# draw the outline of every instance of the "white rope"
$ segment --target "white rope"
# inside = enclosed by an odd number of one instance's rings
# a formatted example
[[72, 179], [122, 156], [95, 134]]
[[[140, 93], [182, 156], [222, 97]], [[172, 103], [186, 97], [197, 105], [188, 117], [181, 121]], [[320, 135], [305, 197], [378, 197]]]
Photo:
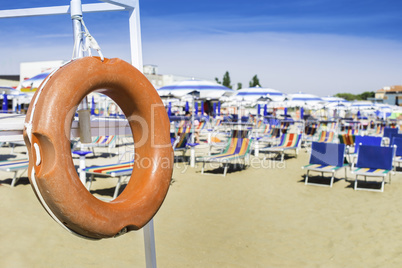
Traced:
[[72, 58], [74, 59], [78, 56], [76, 54], [75, 56], [76, 48], [81, 39], [81, 35], [83, 34], [85, 39], [84, 46], [83, 44], [82, 50], [88, 52], [89, 56], [92, 56], [91, 48], [97, 51], [100, 57], [102, 62], [104, 61], [104, 57], [101, 51], [101, 49], [95, 38], [90, 34], [88, 29], [85, 24], [83, 18], [80, 16], [74, 16], [73, 19], [75, 19], [79, 20], [84, 29], [84, 32], [79, 32], [76, 37], [75, 40], [74, 45], [73, 54]]
[[[49, 80], [57, 70], [73, 61], [71, 60], [70, 60], [54, 70], [48, 76], [42, 84], [41, 86], [38, 90], [38, 92], [34, 101], [32, 104], [32, 108], [29, 121], [27, 121], [29, 122], [24, 124], [29, 141], [32, 143], [32, 124], [33, 118], [35, 111], [35, 109], [41, 93], [42, 93], [43, 89]], [[86, 237], [79, 234], [70, 229], [66, 226], [56, 217], [48, 206], [43, 197], [37, 185], [35, 174], [35, 169], [33, 168], [32, 167], [31, 178], [34, 188], [39, 200], [45, 209], [52, 218], [66, 230], [71, 233], [82, 238], [91, 239], [91, 238]]]

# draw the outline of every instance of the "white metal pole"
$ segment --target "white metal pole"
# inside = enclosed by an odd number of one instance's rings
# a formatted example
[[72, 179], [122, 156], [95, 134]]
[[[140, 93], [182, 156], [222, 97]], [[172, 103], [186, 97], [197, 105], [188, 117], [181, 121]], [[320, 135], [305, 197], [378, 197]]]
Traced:
[[146, 268], [155, 268], [157, 267], [156, 260], [155, 241], [154, 234], [154, 228], [153, 219], [152, 219], [143, 227], [144, 233], [144, 242], [145, 250], [146, 264]]
[[[82, 58], [84, 56], [83, 51], [83, 33], [81, 21], [82, 17], [82, 7], [81, 0], [70, 0], [70, 9], [73, 26], [74, 53], [74, 57], [78, 58]], [[88, 107], [88, 99], [86, 95], [79, 107], [78, 112], [79, 117], [80, 133], [80, 139], [82, 143], [90, 143], [92, 142], [90, 126], [90, 111]]]
[[82, 17], [82, 7], [81, 0], [71, 0], [70, 3], [70, 10], [72, 22], [73, 23], [74, 47], [75, 48], [74, 55], [78, 58], [82, 58], [83, 56], [83, 52], [82, 48], [83, 44], [83, 35], [82, 26], [80, 20]]
[[142, 72], [143, 72], [143, 68], [142, 49], [141, 40], [140, 19], [139, 2], [140, 1], [136, 0], [134, 9], [130, 10], [129, 13], [129, 24], [130, 38], [131, 60], [132, 65]]

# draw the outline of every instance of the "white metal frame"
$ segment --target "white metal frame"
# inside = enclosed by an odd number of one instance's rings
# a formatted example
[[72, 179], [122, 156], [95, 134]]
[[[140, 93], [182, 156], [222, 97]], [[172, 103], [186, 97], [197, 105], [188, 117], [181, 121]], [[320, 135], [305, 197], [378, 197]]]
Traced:
[[[139, 4], [139, 0], [99, 0], [105, 3], [85, 4], [81, 4], [81, 0], [71, 0], [70, 5], [46, 7], [18, 9], [4, 10], [0, 10], [0, 18], [12, 18], [37, 16], [73, 14], [97, 12], [114, 11], [128, 11], [129, 15], [129, 31], [130, 39], [131, 61], [132, 65], [142, 72], [143, 70], [143, 65], [141, 39]], [[143, 228], [144, 234], [144, 240], [146, 264], [146, 268], [156, 268], [156, 258], [153, 219]]]

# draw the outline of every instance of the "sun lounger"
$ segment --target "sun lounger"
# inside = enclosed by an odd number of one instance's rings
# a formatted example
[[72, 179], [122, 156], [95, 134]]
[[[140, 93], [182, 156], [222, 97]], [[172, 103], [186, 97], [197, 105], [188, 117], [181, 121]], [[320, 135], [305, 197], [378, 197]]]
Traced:
[[[282, 135], [280, 143], [276, 146], [268, 147], [260, 149], [259, 152], [264, 153], [277, 153], [281, 154], [281, 162], [283, 162], [285, 152], [291, 150], [295, 152], [296, 158], [297, 156], [299, 147], [300, 147], [301, 138], [302, 134], [288, 133]], [[265, 161], [266, 157], [264, 157]]]
[[95, 153], [94, 148], [99, 147], [107, 147], [109, 155], [111, 154], [111, 148], [114, 148], [116, 145], [116, 137], [115, 135], [112, 135], [108, 136], [97, 136], [93, 138], [92, 143], [86, 144], [81, 144], [81, 149], [88, 148], [92, 149], [93, 154], [95, 155]]
[[[390, 147], [386, 147], [365, 145], [360, 145], [358, 148], [357, 164], [352, 166], [352, 174], [356, 175], [354, 186], [354, 189], [357, 190], [378, 191], [383, 192], [384, 188], [385, 178], [389, 174], [389, 182], [391, 182], [391, 174], [394, 156], [396, 150], [394, 146]], [[369, 177], [379, 177], [383, 180], [381, 182], [381, 186], [380, 190], [368, 188], [358, 188], [358, 176], [363, 176], [365, 180]]]
[[224, 167], [224, 176], [226, 176], [227, 171], [229, 163], [236, 163], [243, 160], [244, 167], [246, 163], [246, 159], [249, 155], [250, 151], [251, 142], [249, 138], [244, 138], [246, 132], [242, 131], [234, 131], [234, 133], [230, 140], [228, 145], [222, 153], [204, 157], [197, 157], [195, 162], [202, 162], [203, 164], [201, 173], [204, 174], [205, 163], [211, 163], [213, 162], [222, 164]]
[[357, 156], [358, 149], [360, 145], [365, 145], [380, 146], [382, 141], [382, 139], [381, 137], [369, 136], [361, 136], [357, 135], [355, 137], [354, 152], [348, 154], [349, 163], [355, 162], [355, 160]]
[[325, 142], [332, 143], [334, 139], [335, 135], [335, 132], [331, 131], [321, 131], [317, 140], [317, 142]]
[[94, 177], [95, 175], [99, 176], [110, 177], [114, 177], [118, 178], [118, 180], [113, 196], [114, 200], [117, 196], [121, 185], [121, 181], [123, 177], [132, 175], [131, 174], [133, 169], [133, 163], [131, 160], [130, 162], [126, 162], [99, 166], [94, 166], [86, 168], [85, 171], [87, 174], [91, 174], [90, 180], [88, 185], [87, 188], [89, 192]]
[[329, 187], [332, 187], [334, 179], [335, 173], [341, 169], [345, 169], [345, 180], [346, 178], [346, 167], [349, 165], [344, 163], [345, 153], [346, 148], [345, 144], [323, 143], [313, 142], [312, 144], [310, 157], [309, 164], [303, 167], [302, 168], [307, 170], [305, 178], [305, 184], [324, 186], [326, 186], [325, 184], [321, 184], [309, 182], [309, 172], [312, 171], [316, 172], [320, 172], [322, 177], [324, 177], [324, 173], [331, 173], [332, 175], [330, 182]]
[[17, 176], [17, 173], [22, 170], [22, 173], [20, 174], [21, 176], [23, 172], [28, 169], [29, 160], [27, 159], [14, 159], [16, 160], [12, 160], [0, 161], [0, 171], [10, 172], [14, 172], [13, 178], [11, 184], [11, 188], [12, 186], [13, 188], [20, 178], [20, 176]]

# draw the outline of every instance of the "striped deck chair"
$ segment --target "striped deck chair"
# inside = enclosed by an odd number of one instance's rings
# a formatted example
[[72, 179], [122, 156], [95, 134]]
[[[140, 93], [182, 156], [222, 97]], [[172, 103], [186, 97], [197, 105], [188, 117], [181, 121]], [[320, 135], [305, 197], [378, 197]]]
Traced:
[[267, 135], [263, 135], [260, 139], [261, 141], [269, 143], [274, 143], [278, 141], [278, 140], [281, 136], [281, 129], [277, 127], [273, 127]]
[[308, 124], [310, 125], [306, 125], [305, 128], [304, 135], [306, 138], [311, 137], [312, 137], [316, 134], [318, 126], [316, 125], [318, 124]]
[[[282, 135], [281, 140], [279, 144], [275, 146], [263, 148], [259, 150], [259, 152], [268, 154], [269, 153], [276, 153], [281, 154], [281, 162], [283, 162], [285, 152], [288, 151], [292, 150], [295, 152], [296, 158], [297, 156], [300, 145], [301, 139], [302, 134], [288, 133]], [[264, 160], [267, 159], [265, 155]]]
[[90, 148], [92, 151], [95, 156], [95, 153], [94, 148], [99, 147], [107, 147], [109, 155], [111, 155], [111, 148], [114, 148], [116, 145], [116, 137], [115, 135], [112, 135], [108, 136], [97, 136], [92, 139], [92, 143], [86, 144], [81, 144], [81, 148]]
[[342, 133], [346, 134], [351, 135], [358, 135], [359, 133], [359, 129], [348, 128]]
[[355, 135], [343, 134], [338, 134], [339, 143], [344, 144], [348, 146], [353, 146], [355, 143], [355, 137], [356, 137]]
[[345, 153], [346, 148], [345, 144], [327, 143], [321, 143], [313, 142], [310, 157], [309, 164], [302, 167], [302, 168], [307, 170], [305, 178], [305, 185], [311, 184], [309, 185], [328, 186], [323, 184], [309, 182], [309, 172], [312, 171], [321, 173], [321, 177], [324, 177], [324, 173], [331, 173], [332, 175], [330, 181], [329, 187], [332, 187], [334, 179], [335, 174], [338, 170], [345, 169], [345, 180], [347, 176], [346, 171], [347, 173], [346, 167], [349, 165], [344, 163]]
[[198, 125], [196, 126], [195, 131], [199, 131], [203, 130], [206, 126], [206, 121], [200, 121]]
[[317, 142], [325, 142], [332, 143], [334, 139], [335, 135], [335, 132], [331, 131], [321, 131], [318, 137]]
[[259, 119], [255, 124], [254, 128], [256, 129], [260, 129], [264, 128], [263, 120], [261, 119]]
[[176, 132], [176, 136], [179, 136], [183, 133], [190, 133], [191, 131], [191, 124], [186, 126], [181, 126], [177, 128]]
[[188, 148], [188, 144], [190, 141], [191, 137], [191, 133], [184, 133], [180, 135], [173, 144], [174, 153], [175, 152], [182, 152], [182, 156], [183, 158]]
[[337, 122], [331, 121], [325, 121], [320, 124], [320, 127], [322, 131], [334, 131], [334, 133], [337, 129]]
[[377, 136], [383, 136], [384, 128], [384, 126], [380, 125], [378, 125], [375, 130], [374, 135]]
[[304, 132], [302, 136], [302, 145], [307, 148], [315, 138], [317, 132], [318, 126], [318, 125], [319, 124], [315, 123], [308, 122], [304, 129]]
[[85, 170], [86, 173], [91, 175], [89, 183], [87, 187], [87, 188], [89, 192], [94, 177], [95, 175], [105, 177], [117, 177], [118, 181], [113, 195], [114, 200], [117, 196], [121, 185], [121, 181], [123, 177], [132, 175], [131, 174], [133, 169], [133, 161], [129, 161], [131, 162], [125, 162], [114, 164], [105, 165], [88, 167]]
[[[383, 192], [384, 190], [385, 177], [389, 174], [389, 181], [391, 184], [391, 173], [396, 150], [395, 146], [390, 147], [386, 147], [365, 145], [360, 145], [358, 149], [358, 154], [357, 161], [356, 165], [352, 165], [352, 174], [356, 175], [354, 186], [354, 189], [357, 190], [378, 191]], [[364, 176], [365, 180], [367, 180], [367, 177], [378, 177], [382, 178], [381, 185], [380, 189], [362, 188], [358, 188], [358, 176]]]
[[219, 139], [216, 140], [218, 141], [212, 142], [209, 145], [209, 151], [208, 155], [211, 155], [213, 149], [215, 152], [216, 153], [221, 153], [228, 147], [230, 143], [232, 138], [250, 138], [250, 131], [248, 130], [241, 130], [233, 129], [235, 130], [231, 130], [227, 136], [227, 137], [224, 138], [224, 142]]
[[213, 123], [212, 125], [212, 129], [216, 130], [217, 129], [222, 125], [222, 119], [218, 118], [216, 118]]
[[281, 121], [280, 126], [281, 132], [283, 133], [287, 133], [288, 129], [290, 128], [291, 122], [287, 121]]
[[[0, 161], [0, 171], [9, 172], [14, 172], [13, 179], [12, 177], [11, 187], [14, 187], [15, 185], [18, 181], [23, 173], [28, 169], [29, 160], [27, 159], [16, 159], [12, 160]], [[20, 175], [20, 176], [17, 176], [18, 171], [22, 171]]]
[[230, 163], [238, 164], [242, 160], [245, 167], [247, 158], [249, 156], [251, 144], [252, 143], [249, 138], [246, 138], [247, 132], [245, 131], [237, 131], [239, 132], [234, 131], [233, 135], [230, 139], [229, 143], [225, 150], [222, 153], [209, 156], [201, 157], [196, 157], [196, 162], [203, 162], [202, 170], [201, 173], [204, 174], [205, 164], [208, 163], [213, 163], [213, 162], [221, 164], [224, 166], [224, 171], [223, 176], [226, 176], [227, 170]]

